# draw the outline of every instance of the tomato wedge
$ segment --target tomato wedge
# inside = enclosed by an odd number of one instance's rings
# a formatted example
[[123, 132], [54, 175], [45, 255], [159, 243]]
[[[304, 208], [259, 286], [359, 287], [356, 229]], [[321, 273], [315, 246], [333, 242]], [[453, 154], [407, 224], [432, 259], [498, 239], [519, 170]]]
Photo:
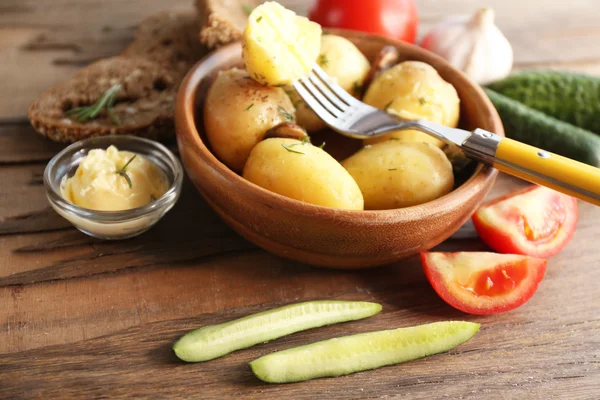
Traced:
[[501, 254], [485, 252], [466, 252], [448, 253], [430, 252], [421, 254], [421, 259], [425, 274], [437, 294], [447, 303], [457, 309], [470, 314], [486, 315], [509, 311], [522, 305], [532, 297], [545, 274], [547, 261], [543, 259], [520, 255]]
[[481, 207], [472, 217], [473, 223], [481, 239], [491, 248], [498, 252], [510, 254], [520, 254], [546, 258], [553, 256], [563, 249], [571, 239], [575, 231], [578, 218], [578, 208], [576, 199], [572, 197], [542, 186], [533, 186], [512, 192]]

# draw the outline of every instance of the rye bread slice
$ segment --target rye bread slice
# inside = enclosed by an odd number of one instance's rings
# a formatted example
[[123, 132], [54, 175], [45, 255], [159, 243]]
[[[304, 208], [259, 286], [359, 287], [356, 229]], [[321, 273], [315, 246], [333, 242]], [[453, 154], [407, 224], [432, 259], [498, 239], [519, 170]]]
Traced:
[[138, 26], [133, 41], [125, 50], [122, 55], [129, 57], [143, 57], [161, 64], [167, 67], [182, 79], [191, 67], [208, 52], [207, 48], [200, 43], [198, 36], [201, 26], [198, 15], [192, 11], [164, 11], [151, 16], [146, 19]]
[[197, 0], [196, 5], [202, 26], [200, 33], [200, 42], [211, 49], [221, 46], [240, 39], [247, 22], [249, 11], [265, 1], [263, 0]]
[[[56, 86], [43, 94], [30, 106], [29, 113], [30, 122], [39, 133], [55, 141], [62, 142], [73, 142], [90, 137], [114, 134], [130, 134], [156, 139], [163, 139], [174, 135], [173, 118], [174, 102], [177, 85], [173, 74], [165, 67], [155, 62], [139, 57], [130, 57], [116, 56], [98, 61], [79, 71], [73, 78]], [[98, 118], [84, 123], [80, 123], [68, 117], [65, 112], [75, 107], [91, 105], [96, 102], [101, 95], [112, 86], [121, 83], [123, 88], [118, 92], [113, 110], [120, 121], [119, 125], [115, 124], [103, 110]]]
[[[75, 142], [89, 137], [113, 134], [130, 134], [160, 140], [174, 136], [174, 101], [179, 84], [189, 69], [207, 52], [198, 40], [199, 24], [197, 14], [192, 11], [167, 11], [153, 15], [141, 22], [136, 32], [134, 40], [121, 56], [103, 59], [86, 67], [69, 80], [58, 85], [44, 93], [30, 106], [29, 117], [31, 124], [41, 134], [58, 142]], [[113, 109], [121, 123], [117, 126], [103, 110], [96, 119], [81, 124], [65, 114], [71, 108], [93, 104], [104, 92], [117, 83], [124, 85], [117, 95], [117, 101]]]

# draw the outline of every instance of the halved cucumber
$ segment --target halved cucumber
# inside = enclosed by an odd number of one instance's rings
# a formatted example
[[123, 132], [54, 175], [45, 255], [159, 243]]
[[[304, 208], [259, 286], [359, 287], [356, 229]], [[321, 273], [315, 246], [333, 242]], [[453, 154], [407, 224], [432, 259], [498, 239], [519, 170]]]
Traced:
[[182, 360], [189, 362], [207, 361], [227, 354], [236, 350], [242, 349], [300, 331], [331, 324], [365, 318], [373, 315], [381, 311], [381, 304], [366, 302], [338, 301], [311, 301], [286, 306], [254, 314], [221, 324], [205, 326], [184, 335], [173, 346], [176, 355]]
[[258, 378], [266, 382], [277, 383], [297, 382], [317, 378], [338, 376], [404, 362], [447, 351], [469, 340], [479, 329], [480, 325], [476, 323], [455, 321], [433, 323], [412, 327], [380, 331], [335, 338], [277, 352], [258, 358], [250, 363], [251, 369]]

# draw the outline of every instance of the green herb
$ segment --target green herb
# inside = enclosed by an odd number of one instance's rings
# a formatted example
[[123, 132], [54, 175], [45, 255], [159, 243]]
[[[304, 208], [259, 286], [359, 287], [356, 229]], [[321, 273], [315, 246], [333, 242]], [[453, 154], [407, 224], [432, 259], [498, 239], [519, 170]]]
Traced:
[[304, 155], [305, 153], [291, 149], [292, 146], [298, 145], [298, 143], [297, 143], [287, 146], [284, 144], [282, 144], [282, 147], [287, 151], [293, 153]]
[[294, 120], [294, 119], [293, 115], [280, 106], [278, 107], [278, 111], [281, 117], [288, 122], [293, 122]]
[[329, 61], [328, 60], [326, 53], [323, 53], [319, 55], [318, 63], [319, 65], [324, 67], [327, 66]]
[[310, 139], [311, 138], [307, 135], [298, 143], [293, 143], [289, 145], [282, 144], [282, 145], [287, 151], [299, 154], [305, 154], [305, 153], [291, 149], [293, 147], [301, 145], [311, 144]]
[[76, 107], [70, 110], [66, 111], [66, 115], [79, 122], [86, 122], [95, 119], [103, 109], [106, 109], [109, 116], [115, 125], [120, 125], [120, 121], [114, 113], [112, 108], [116, 100], [116, 96], [121, 88], [121, 84], [114, 85], [101, 95], [99, 99], [93, 104], [89, 106]]
[[423, 97], [419, 97], [419, 99], [418, 99], [421, 106], [425, 105], [426, 103], [427, 105], [427, 102], [425, 98]]
[[323, 149], [325, 147], [326, 143], [324, 142], [319, 146], [317, 146], [321, 149]]
[[357, 94], [362, 92], [362, 86], [358, 81], [354, 81], [353, 84], [353, 92]]
[[393, 102], [393, 100], [389, 101], [384, 107], [384, 110], [386, 110], [390, 107]]
[[138, 155], [133, 155], [122, 168], [116, 170], [115, 173], [122, 176], [127, 182], [129, 186], [130, 190], [132, 187], [132, 182], [129, 176], [126, 171], [126, 169], [129, 165], [137, 156]]
[[389, 168], [388, 171], [395, 171], [399, 168]]
[[244, 111], [247, 111], [251, 109], [254, 105], [254, 103], [250, 104]]
[[257, 24], [258, 23], [262, 20], [262, 18], [264, 17], [260, 16], [256, 19]]
[[243, 4], [242, 7], [248, 16], [249, 15], [252, 13], [253, 9], [254, 8], [246, 4]]
[[255, 73], [254, 74], [254, 80], [260, 83], [264, 86], [267, 84], [263, 83], [265, 79], [265, 76], [261, 74]]

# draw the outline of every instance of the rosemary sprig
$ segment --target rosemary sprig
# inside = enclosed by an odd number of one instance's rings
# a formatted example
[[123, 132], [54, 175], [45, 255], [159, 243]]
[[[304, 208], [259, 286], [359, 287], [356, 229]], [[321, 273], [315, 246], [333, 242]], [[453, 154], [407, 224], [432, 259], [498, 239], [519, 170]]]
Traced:
[[137, 156], [138, 155], [133, 155], [122, 168], [116, 170], [115, 173], [121, 176], [126, 180], [128, 184], [130, 189], [133, 187], [131, 179], [128, 174], [127, 175], [126, 169], [129, 165]]
[[93, 105], [87, 106], [77, 107], [67, 111], [64, 113], [68, 116], [79, 122], [86, 122], [90, 120], [95, 119], [104, 108], [115, 125], [120, 125], [120, 121], [113, 111], [112, 108], [116, 100], [116, 95], [122, 87], [121, 83], [114, 85], [101, 95], [99, 99]]
[[393, 102], [393, 100], [389, 101], [384, 107], [384, 110], [386, 110], [390, 107]]

